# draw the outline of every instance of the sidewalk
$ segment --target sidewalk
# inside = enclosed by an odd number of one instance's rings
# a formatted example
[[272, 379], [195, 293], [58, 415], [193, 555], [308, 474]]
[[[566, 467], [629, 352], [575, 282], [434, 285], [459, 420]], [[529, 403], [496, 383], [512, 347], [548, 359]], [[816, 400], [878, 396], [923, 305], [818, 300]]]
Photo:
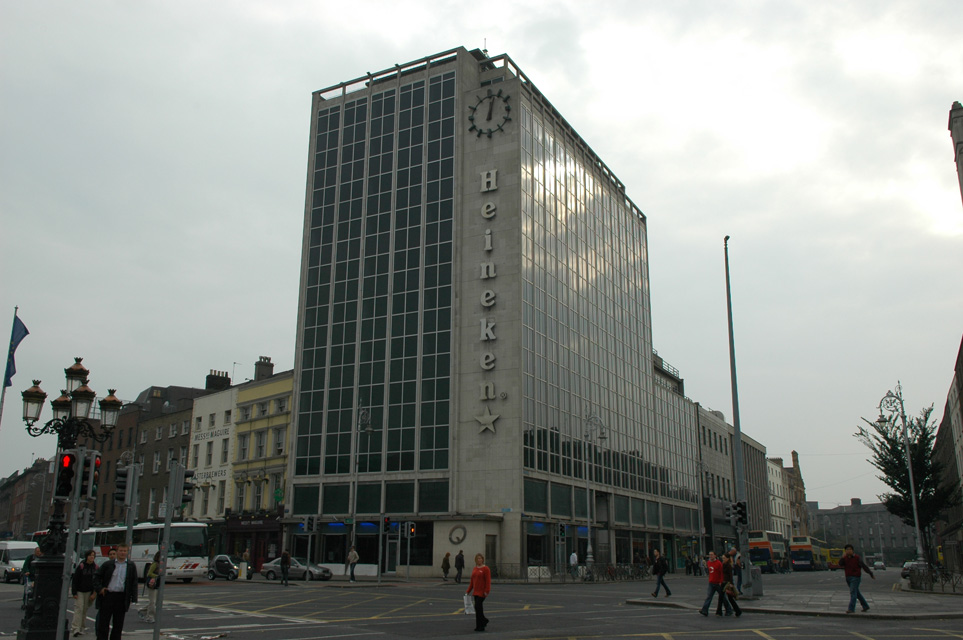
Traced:
[[[781, 615], [852, 617], [868, 617], [876, 619], [909, 620], [942, 619], [954, 619], [963, 618], [963, 594], [898, 590], [899, 585], [894, 583], [892, 591], [878, 590], [863, 594], [870, 606], [870, 611], [862, 612], [858, 605], [855, 614], [845, 613], [849, 603], [849, 594], [844, 585], [834, 589], [818, 588], [766, 588], [764, 596], [756, 599], [740, 598], [739, 605], [745, 613], [761, 613]], [[628, 605], [670, 607], [691, 610], [695, 616], [705, 597], [705, 585], [698, 593], [694, 595], [690, 589], [685, 589], [683, 594], [673, 590], [673, 596], [654, 598], [650, 596], [625, 600]]]

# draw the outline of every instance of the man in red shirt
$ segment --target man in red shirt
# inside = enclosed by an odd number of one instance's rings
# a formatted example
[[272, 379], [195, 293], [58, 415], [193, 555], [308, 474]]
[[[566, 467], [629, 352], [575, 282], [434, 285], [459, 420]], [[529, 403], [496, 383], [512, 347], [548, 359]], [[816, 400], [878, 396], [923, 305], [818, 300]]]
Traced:
[[[719, 561], [714, 551], [709, 551], [709, 556], [706, 564], [708, 577], [708, 584], [707, 597], [699, 613], [704, 616], [708, 616], [708, 611], [712, 603], [714, 595], [718, 594], [726, 610], [725, 616], [733, 615], [732, 609], [726, 598], [723, 597], [723, 567], [721, 561]], [[717, 612], [717, 616], [722, 614]]]
[[861, 570], [867, 571], [872, 579], [876, 577], [859, 555], [854, 554], [854, 546], [848, 543], [844, 548], [844, 555], [840, 558], [839, 563], [840, 567], [844, 569], [847, 584], [850, 591], [850, 601], [848, 606], [847, 613], [854, 613], [856, 602], [858, 598], [864, 612], [870, 609], [869, 605], [859, 590], [861, 579]]

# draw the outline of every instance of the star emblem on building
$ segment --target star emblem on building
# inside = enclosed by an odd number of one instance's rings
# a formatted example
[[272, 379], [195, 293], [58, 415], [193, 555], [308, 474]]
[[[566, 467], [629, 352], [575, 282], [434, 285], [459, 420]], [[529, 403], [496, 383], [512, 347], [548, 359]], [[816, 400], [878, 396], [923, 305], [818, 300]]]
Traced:
[[489, 430], [493, 433], [495, 433], [495, 429], [494, 422], [501, 416], [498, 414], [493, 414], [491, 411], [489, 406], [485, 406], [485, 411], [482, 415], [476, 416], [474, 418], [481, 426], [479, 433]]

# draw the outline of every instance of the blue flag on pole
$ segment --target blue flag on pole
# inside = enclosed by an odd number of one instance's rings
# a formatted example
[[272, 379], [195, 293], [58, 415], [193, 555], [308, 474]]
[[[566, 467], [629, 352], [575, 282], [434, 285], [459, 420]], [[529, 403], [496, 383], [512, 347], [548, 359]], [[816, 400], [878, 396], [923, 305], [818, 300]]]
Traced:
[[4, 387], [12, 386], [12, 378], [16, 371], [14, 355], [17, 348], [22, 340], [30, 333], [22, 321], [15, 314], [13, 325], [5, 372]]

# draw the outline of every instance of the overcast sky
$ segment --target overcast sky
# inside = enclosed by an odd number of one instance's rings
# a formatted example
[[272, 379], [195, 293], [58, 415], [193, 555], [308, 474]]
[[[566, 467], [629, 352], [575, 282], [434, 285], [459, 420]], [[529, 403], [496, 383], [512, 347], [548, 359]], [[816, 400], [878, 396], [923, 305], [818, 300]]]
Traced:
[[52, 399], [63, 384], [62, 370], [78, 355], [91, 370], [90, 387], [131, 400], [148, 385], [202, 386], [209, 369], [226, 370], [239, 382], [251, 376], [258, 355], [272, 356], [278, 371], [293, 367], [301, 234], [312, 91], [458, 46], [507, 53], [625, 183], [628, 195], [648, 216], [654, 347], [684, 377], [687, 396], [731, 418], [722, 237], [729, 236], [742, 428], [777, 457], [798, 450], [809, 498], [828, 508], [856, 497], [872, 502], [884, 488], [853, 435], [862, 417], [874, 418], [880, 398], [901, 379], [910, 414], [934, 403], [941, 418], [963, 329], [963, 209], [947, 124], [951, 103], [963, 99], [963, 6], [957, 0], [917, 2], [530, 2], [192, 2], [2, 2], [0, 10], [0, 333], [6, 342], [15, 304], [31, 333], [17, 351], [18, 372], [7, 395], [0, 435], [0, 475], [5, 476], [56, 449], [54, 436], [31, 439], [22, 426], [20, 393], [37, 377]]

